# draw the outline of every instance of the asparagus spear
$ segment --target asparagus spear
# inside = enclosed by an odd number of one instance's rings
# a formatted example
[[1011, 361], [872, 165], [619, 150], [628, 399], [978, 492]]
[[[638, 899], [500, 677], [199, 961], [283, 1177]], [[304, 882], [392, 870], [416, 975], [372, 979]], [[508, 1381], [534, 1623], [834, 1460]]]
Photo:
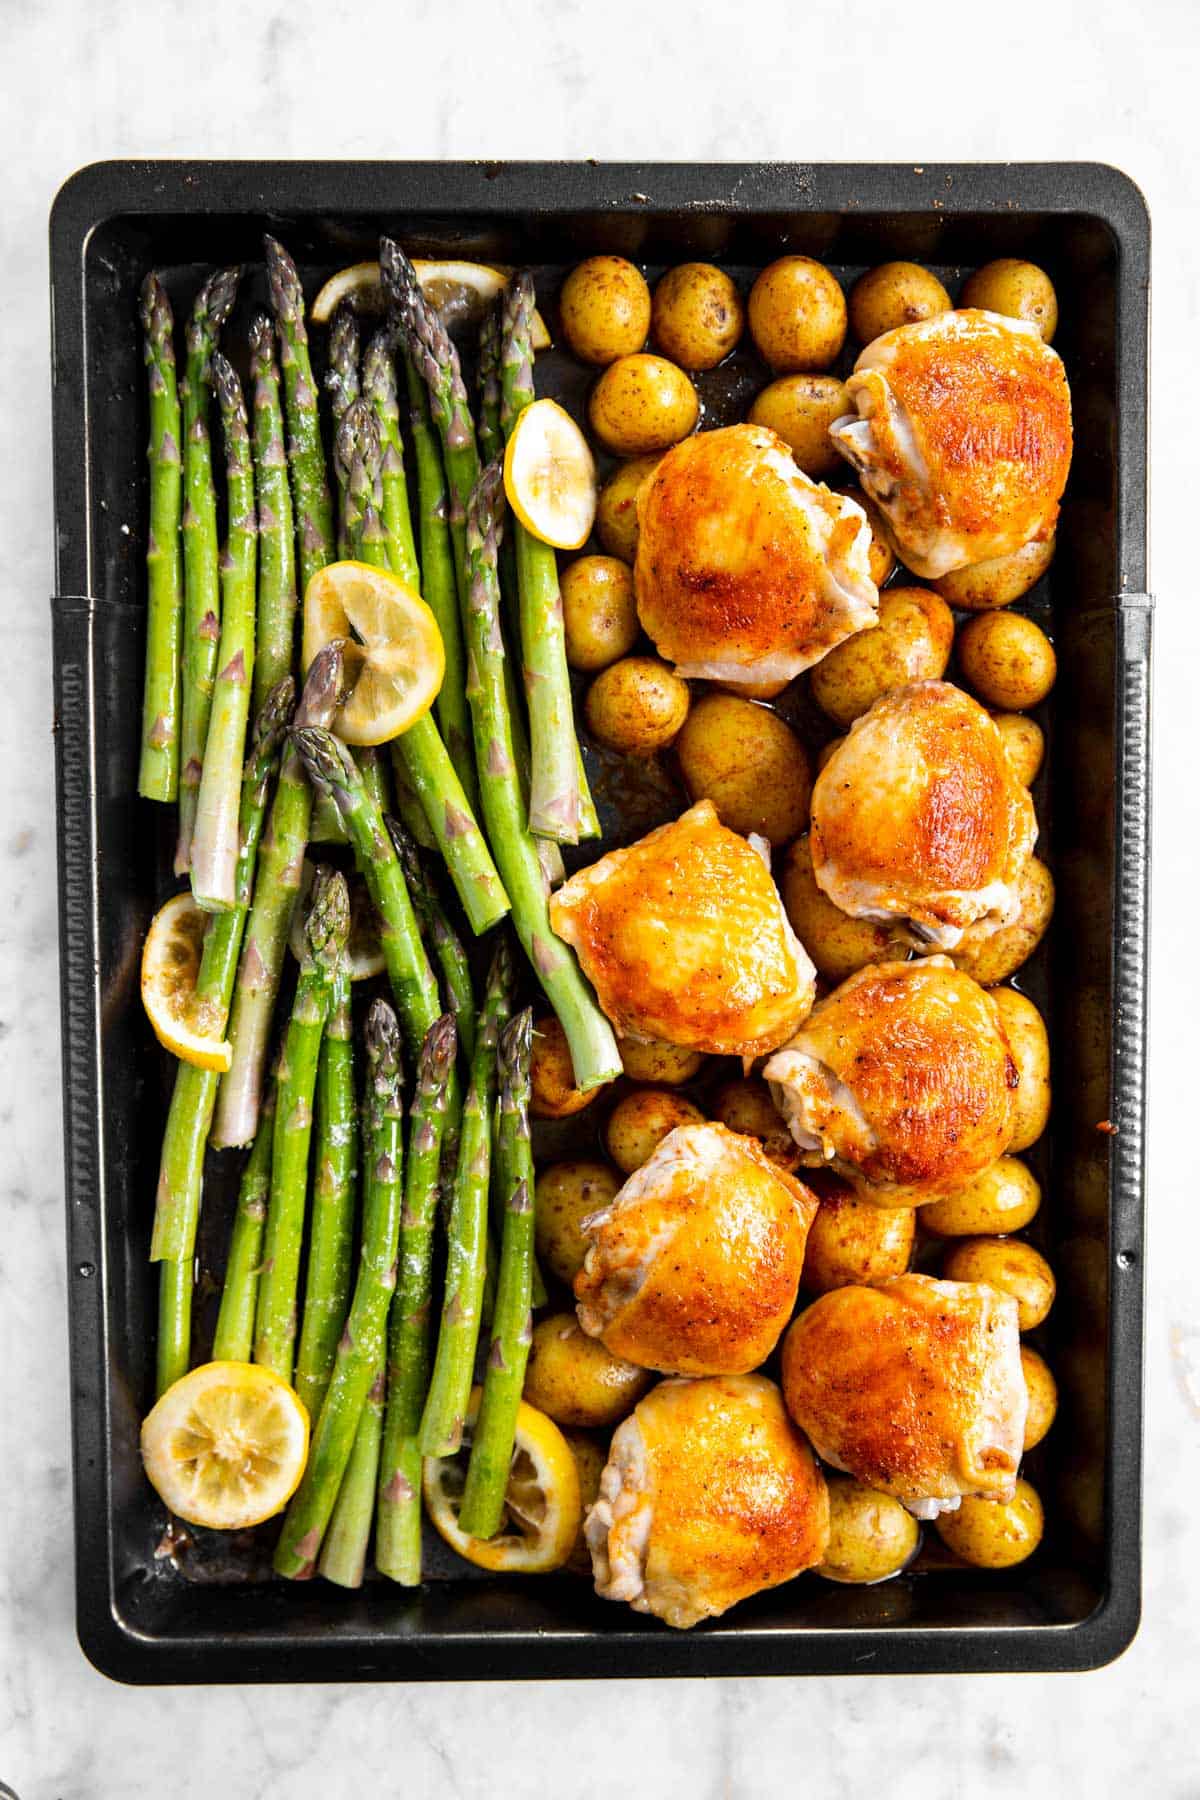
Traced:
[[383, 328], [372, 337], [363, 360], [362, 392], [375, 413], [382, 447], [380, 512], [387, 540], [389, 565], [394, 573], [411, 586], [419, 589], [420, 575], [410, 514], [396, 381], [389, 334]]
[[321, 1047], [317, 1073], [315, 1166], [305, 1299], [294, 1386], [313, 1419], [318, 1415], [329, 1380], [348, 1305], [357, 1182], [357, 1126], [352, 1037], [350, 965], [344, 948], [334, 970], [329, 1014]]
[[436, 1354], [420, 1429], [422, 1454], [443, 1457], [454, 1453], [461, 1443], [480, 1327], [480, 1308], [486, 1268], [487, 1206], [491, 1159], [491, 1124], [496, 1075], [496, 1048], [500, 1030], [511, 1010], [513, 969], [507, 935], [498, 942], [489, 975], [464, 1107], [449, 1225], [444, 1300]]
[[331, 1002], [334, 972], [343, 955], [349, 924], [349, 899], [343, 875], [323, 868], [317, 870], [306, 927], [306, 946], [280, 1064], [272, 1152], [270, 1195], [256, 1317], [254, 1359], [291, 1382], [296, 1330], [297, 1290], [304, 1225], [315, 1088], [320, 1045]]
[[314, 574], [334, 558], [333, 511], [322, 445], [316, 387], [309, 357], [302, 287], [293, 261], [278, 241], [267, 235], [264, 240], [268, 281], [280, 340], [280, 355], [289, 438], [288, 450], [296, 520], [301, 595]]
[[454, 1016], [460, 1041], [469, 1060], [473, 1055], [475, 1039], [475, 1004], [469, 963], [461, 942], [453, 928], [415, 841], [396, 818], [387, 818], [386, 822], [426, 942], [441, 973], [444, 999], [448, 1010]]
[[263, 1239], [269, 1197], [276, 1087], [271, 1083], [262, 1107], [258, 1131], [242, 1176], [228, 1254], [219, 1313], [212, 1349], [213, 1360], [249, 1361], [252, 1355], [254, 1324]]
[[[222, 1077], [212, 1140], [215, 1147], [241, 1146], [255, 1137], [273, 1013], [286, 953], [292, 914], [299, 888], [312, 811], [312, 795], [300, 755], [290, 746], [283, 756], [278, 787], [263, 840], [259, 870], [234, 990], [230, 1031], [233, 1053], [231, 1069]], [[324, 647], [312, 663], [295, 716], [296, 726], [328, 726], [342, 695], [343, 645], [337, 640]]]
[[363, 1410], [384, 1350], [388, 1311], [396, 1284], [401, 1204], [401, 1089], [400, 1034], [393, 1010], [383, 1001], [375, 1001], [368, 1017], [365, 1036], [368, 1066], [365, 1110], [368, 1138], [365, 1165], [362, 1254], [349, 1317], [338, 1344], [333, 1374], [314, 1430], [304, 1477], [288, 1508], [274, 1558], [274, 1568], [283, 1576], [302, 1579], [314, 1575], [318, 1555], [351, 1455]]
[[532, 1336], [532, 1276], [534, 1257], [534, 1180], [529, 1121], [532, 1014], [528, 1008], [508, 1025], [500, 1040], [500, 1123], [496, 1146], [504, 1198], [504, 1226], [489, 1354], [460, 1513], [461, 1528], [475, 1537], [490, 1538], [500, 1527], [514, 1443], [517, 1415]]
[[499, 465], [492, 463], [481, 477], [467, 509], [471, 584], [468, 618], [472, 672], [471, 699], [484, 820], [513, 906], [513, 919], [520, 941], [568, 1037], [577, 1083], [584, 1090], [609, 1082], [622, 1071], [614, 1036], [568, 947], [553, 933], [547, 911], [547, 888], [534, 839], [528, 829], [516, 767], [505, 681], [496, 568], [498, 511], [502, 488]]
[[148, 371], [150, 427], [148, 453], [150, 468], [149, 533], [146, 558], [148, 587], [145, 675], [138, 791], [146, 798], [170, 802], [177, 797], [179, 763], [180, 658], [183, 599], [180, 530], [182, 500], [181, 425], [173, 341], [173, 315], [168, 298], [157, 275], [151, 272], [142, 284], [140, 317], [145, 339], [145, 360]]
[[[359, 399], [359, 332], [356, 314], [343, 302], [335, 313], [329, 336], [329, 364], [325, 384], [330, 395], [336, 442], [338, 430], [348, 410]], [[339, 495], [337, 542], [338, 556], [343, 559], [349, 555], [347, 525], [347, 482], [349, 472], [335, 453], [334, 466]]]
[[285, 447], [279, 380], [275, 356], [275, 331], [268, 314], [259, 311], [250, 324], [251, 371], [254, 382], [254, 424], [253, 447], [259, 523], [258, 617], [254, 691], [256, 698], [294, 668], [297, 597], [294, 521]]
[[[161, 1262], [158, 1355], [159, 1393], [188, 1369], [190, 1305], [195, 1238], [200, 1211], [205, 1143], [220, 1079], [217, 1073], [182, 1063], [178, 1066], [162, 1148], [150, 1258]], [[290, 681], [280, 683], [257, 718], [242, 783], [236, 909], [213, 917], [207, 928], [197, 980], [196, 1004], [220, 1031], [227, 1017], [266, 808], [267, 792], [291, 711], [293, 688]]]
[[222, 619], [217, 665], [192, 846], [191, 885], [197, 904], [211, 911], [225, 910], [234, 905], [237, 852], [238, 786], [248, 716], [255, 655], [255, 585], [257, 530], [254, 483], [247, 416], [240, 382], [230, 363], [218, 352], [213, 353], [211, 366], [224, 432], [227, 460], [228, 525], [226, 547], [221, 563]]
[[433, 1244], [447, 1113], [447, 1086], [456, 1051], [457, 1036], [453, 1016], [445, 1013], [427, 1034], [422, 1048], [413, 1102], [400, 1237], [398, 1284], [390, 1308], [387, 1366], [387, 1404], [379, 1478], [376, 1559], [378, 1570], [405, 1585], [419, 1585], [421, 1575], [421, 1457], [418, 1434], [428, 1378]]
[[384, 1352], [381, 1345], [373, 1361], [369, 1388], [360, 1416], [352, 1448], [320, 1554], [319, 1571], [327, 1579], [345, 1588], [358, 1588], [362, 1583], [375, 1506], [382, 1437], [386, 1377]]
[[[181, 385], [183, 451], [183, 494], [182, 539], [184, 594], [178, 838], [174, 866], [176, 875], [186, 875], [190, 866], [192, 836], [211, 704], [220, 629], [219, 547], [208, 416], [211, 386], [210, 359], [235, 297], [241, 269], [235, 267], [216, 271], [204, 283], [196, 299], [186, 333], [187, 352], [184, 379]], [[258, 713], [273, 682], [265, 682], [255, 691], [254, 712]]]
[[394, 741], [390, 748], [391, 756], [393, 791], [397, 811], [407, 830], [424, 849], [437, 849], [436, 840], [426, 818], [402, 757]]
[[479, 408], [478, 438], [481, 461], [485, 464], [503, 456], [505, 445], [501, 416], [501, 383], [500, 366], [501, 344], [501, 315], [504, 305], [502, 296], [485, 314], [480, 333], [478, 378], [480, 403]]

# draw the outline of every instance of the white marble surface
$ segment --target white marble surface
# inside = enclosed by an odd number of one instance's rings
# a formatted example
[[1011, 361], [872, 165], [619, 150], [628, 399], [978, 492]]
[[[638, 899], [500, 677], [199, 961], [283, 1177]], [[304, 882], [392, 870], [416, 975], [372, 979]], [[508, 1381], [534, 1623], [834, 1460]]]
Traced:
[[[1195, 1730], [1200, 1569], [1200, 1316], [1196, 1298], [1200, 1235], [1194, 1183], [1196, 714], [1200, 627], [1195, 591], [1195, 446], [1182, 421], [1194, 408], [1200, 252], [1194, 94], [1200, 15], [1192, 0], [1043, 0], [1035, 7], [885, 7], [866, 0], [761, 0], [731, 18], [669, 0], [420, 3], [218, 8], [139, 0], [0, 0], [5, 99], [2, 114], [0, 500], [7, 690], [0, 712], [0, 857], [7, 903], [0, 930], [0, 1370], [0, 1778], [24, 1800], [205, 1800], [388, 1794], [504, 1795], [524, 1791], [748, 1799], [802, 1792], [915, 1796], [1153, 1795], [1164, 1800], [1200, 1795], [1200, 1749]], [[74, 167], [96, 158], [145, 154], [880, 159], [1094, 158], [1123, 165], [1146, 189], [1155, 224], [1153, 487], [1157, 652], [1157, 813], [1145, 1615], [1140, 1638], [1116, 1667], [1088, 1676], [818, 1681], [136, 1692], [112, 1685], [85, 1664], [73, 1637], [48, 641], [51, 558], [45, 227], [53, 192]]]

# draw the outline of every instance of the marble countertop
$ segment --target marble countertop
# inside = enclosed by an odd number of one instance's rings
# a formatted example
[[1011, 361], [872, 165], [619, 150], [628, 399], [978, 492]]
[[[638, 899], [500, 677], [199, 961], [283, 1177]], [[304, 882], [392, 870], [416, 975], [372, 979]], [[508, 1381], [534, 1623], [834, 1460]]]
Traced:
[[[228, 13], [183, 4], [6, 0], [0, 268], [4, 269], [0, 516], [10, 688], [0, 712], [0, 859], [7, 899], [0, 935], [0, 1369], [0, 1782], [23, 1800], [265, 1800], [385, 1794], [505, 1795], [520, 1792], [745, 1800], [797, 1792], [867, 1794], [884, 1774], [890, 1799], [1057, 1794], [1200, 1796], [1200, 1749], [1195, 1730], [1200, 1562], [1200, 1309], [1196, 1300], [1200, 1223], [1191, 1168], [1195, 1007], [1196, 682], [1200, 681], [1200, 613], [1195, 600], [1195, 446], [1182, 441], [1179, 410], [1194, 382], [1200, 252], [1194, 85], [1200, 17], [1190, 0], [1043, 2], [1029, 9], [886, 10], [863, 0], [761, 0], [737, 23], [665, 0], [610, 0], [598, 15], [575, 0], [329, 8], [307, 0]], [[1122, 165], [1147, 192], [1155, 230], [1153, 474], [1157, 756], [1144, 1622], [1134, 1646], [1113, 1668], [1087, 1676], [753, 1681], [137, 1691], [114, 1686], [85, 1663], [73, 1633], [50, 688], [51, 508], [45, 234], [52, 194], [73, 168], [97, 158], [128, 155], [359, 156], [574, 156], [706, 159], [1097, 159]]]

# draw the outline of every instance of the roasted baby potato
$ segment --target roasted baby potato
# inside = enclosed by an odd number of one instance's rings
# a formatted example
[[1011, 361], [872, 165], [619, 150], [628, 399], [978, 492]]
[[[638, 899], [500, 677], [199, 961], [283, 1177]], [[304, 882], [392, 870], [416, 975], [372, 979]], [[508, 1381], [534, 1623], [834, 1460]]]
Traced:
[[814, 877], [808, 835], [803, 836], [790, 847], [785, 861], [781, 892], [789, 920], [819, 973], [835, 986], [866, 964], [903, 957], [905, 951], [897, 946], [891, 926], [851, 917], [835, 906], [819, 888]]
[[560, 315], [563, 331], [571, 350], [583, 361], [596, 365], [606, 365], [641, 350], [646, 340], [651, 320], [651, 295], [642, 273], [630, 262], [620, 256], [602, 255], [586, 259], [568, 274], [560, 294]]
[[680, 1085], [694, 1078], [704, 1062], [703, 1054], [688, 1047], [674, 1045], [657, 1040], [645, 1042], [623, 1037], [618, 1045], [624, 1071], [633, 1080], [650, 1084], [670, 1086]]
[[766, 1156], [778, 1166], [790, 1172], [798, 1169], [800, 1152], [773, 1100], [766, 1082], [758, 1076], [727, 1081], [712, 1095], [710, 1104], [711, 1116], [732, 1131], [758, 1139]]
[[991, 996], [1000, 1010], [1002, 1024], [1019, 1070], [1016, 1124], [1008, 1149], [1012, 1152], [1028, 1149], [1042, 1135], [1049, 1117], [1051, 1102], [1049, 1045], [1045, 1025], [1038, 1010], [1027, 997], [1008, 987], [996, 987]]
[[589, 1510], [599, 1496], [600, 1481], [608, 1456], [607, 1447], [585, 1432], [567, 1429], [563, 1434], [571, 1451], [579, 1481], [580, 1497], [583, 1515], [575, 1545], [566, 1565], [570, 1572], [591, 1579], [593, 1570], [591, 1555], [584, 1532], [584, 1523]]
[[1021, 1344], [1021, 1360], [1027, 1388], [1028, 1406], [1023, 1446], [1027, 1452], [1041, 1442], [1053, 1424], [1057, 1412], [1058, 1400], [1057, 1382], [1042, 1355], [1027, 1345]]
[[1040, 1186], [1030, 1170], [1014, 1157], [1005, 1155], [957, 1192], [920, 1209], [920, 1225], [942, 1236], [974, 1236], [982, 1234], [1008, 1234], [1022, 1230], [1036, 1214], [1041, 1202]]
[[1027, 1559], [1037, 1547], [1043, 1535], [1044, 1517], [1041, 1499], [1027, 1480], [1018, 1478], [1013, 1499], [1007, 1503], [968, 1496], [963, 1498], [957, 1510], [941, 1514], [935, 1522], [938, 1534], [950, 1550], [972, 1566], [988, 1569], [1000, 1569], [1013, 1566]]
[[993, 715], [997, 728], [1000, 732], [1011, 764], [1023, 786], [1031, 786], [1041, 768], [1045, 749], [1044, 733], [1037, 722], [1020, 713], [1010, 712], [998, 712]]
[[612, 1161], [628, 1176], [648, 1161], [662, 1139], [679, 1126], [704, 1123], [704, 1115], [695, 1105], [668, 1089], [642, 1088], [625, 1095], [612, 1110], [605, 1131], [605, 1144]]
[[836, 486], [833, 491], [851, 498], [865, 513], [871, 533], [869, 556], [869, 573], [877, 588], [882, 588], [895, 569], [897, 558], [887, 533], [883, 513], [875, 501], [858, 485], [851, 483]]
[[777, 372], [826, 369], [837, 359], [845, 340], [847, 320], [846, 302], [835, 277], [821, 264], [805, 256], [789, 255], [772, 262], [756, 279], [748, 300], [748, 317], [751, 334], [762, 358]]
[[523, 1392], [525, 1400], [561, 1425], [588, 1429], [614, 1425], [629, 1413], [653, 1380], [652, 1373], [611, 1354], [599, 1340], [585, 1335], [574, 1313], [556, 1313], [542, 1319], [534, 1328]]
[[678, 366], [655, 354], [640, 354], [621, 357], [604, 371], [592, 391], [588, 412], [591, 428], [604, 447], [618, 456], [631, 457], [665, 449], [683, 439], [695, 428], [699, 414], [699, 399], [690, 378]]
[[957, 646], [959, 665], [968, 684], [986, 705], [1002, 710], [1023, 712], [1038, 704], [1051, 691], [1056, 675], [1056, 655], [1048, 638], [1032, 620], [1010, 611], [993, 611], [969, 620], [959, 632]]
[[848, 306], [851, 331], [860, 344], [865, 345], [886, 332], [952, 310], [950, 296], [937, 277], [919, 264], [903, 261], [890, 261], [877, 266], [858, 279], [851, 290]]
[[567, 660], [573, 668], [588, 672], [601, 670], [632, 650], [639, 631], [632, 576], [629, 566], [618, 557], [592, 554], [580, 557], [563, 569], [560, 578]]
[[610, 555], [632, 565], [636, 556], [638, 534], [637, 495], [644, 481], [660, 460], [660, 454], [637, 456], [622, 464], [602, 487], [598, 498], [595, 529], [604, 550]]
[[615, 1197], [623, 1178], [605, 1162], [579, 1159], [550, 1164], [538, 1173], [536, 1183], [535, 1228], [537, 1254], [542, 1264], [568, 1287], [582, 1266], [588, 1243], [580, 1228], [582, 1220], [603, 1209]]
[[1058, 321], [1058, 305], [1054, 286], [1044, 271], [1034, 263], [1014, 258], [998, 258], [977, 270], [965, 281], [959, 304], [965, 308], [977, 308], [1021, 320], [1036, 326], [1044, 342], [1052, 342]]
[[810, 670], [811, 693], [823, 711], [839, 725], [848, 726], [884, 693], [910, 682], [940, 678], [947, 667], [954, 639], [954, 621], [949, 606], [929, 589], [916, 586], [893, 587], [880, 595], [878, 625], [859, 632], [837, 645]]
[[566, 1117], [581, 1110], [593, 1101], [600, 1090], [584, 1091], [576, 1087], [571, 1056], [565, 1033], [556, 1015], [548, 1013], [534, 1023], [531, 1062], [531, 1110], [535, 1116], [546, 1118]]
[[916, 1209], [881, 1207], [856, 1197], [848, 1188], [833, 1194], [823, 1193], [807, 1241], [800, 1286], [813, 1295], [848, 1286], [870, 1286], [903, 1274], [908, 1270], [915, 1236]]
[[662, 661], [648, 656], [628, 656], [612, 664], [595, 678], [584, 701], [587, 726], [597, 740], [612, 750], [635, 756], [648, 756], [675, 740], [687, 717], [690, 700], [690, 688]]
[[791, 728], [776, 714], [761, 705], [729, 693], [707, 693], [694, 702], [676, 742], [680, 770], [692, 800], [711, 799], [722, 823], [740, 834], [760, 833], [774, 846], [791, 840], [807, 822], [812, 783], [807, 752]]
[[937, 592], [953, 607], [978, 612], [993, 610], [1012, 604], [1031, 590], [1049, 567], [1055, 552], [1055, 537], [1052, 532], [1047, 538], [1032, 540], [1011, 554], [969, 565], [938, 578], [933, 584]]
[[956, 966], [969, 974], [982, 985], [989, 986], [1005, 981], [1019, 969], [1035, 951], [1051, 922], [1055, 895], [1053, 879], [1047, 866], [1038, 857], [1029, 857], [1019, 879], [1020, 911], [1013, 923], [989, 931], [976, 924], [967, 927], [951, 954]]
[[826, 1553], [815, 1573], [838, 1583], [867, 1585], [882, 1581], [901, 1572], [915, 1554], [920, 1540], [920, 1529], [915, 1518], [898, 1500], [845, 1476], [828, 1476], [830, 1528]]
[[1055, 1278], [1047, 1260], [1031, 1245], [1017, 1238], [975, 1237], [955, 1243], [943, 1260], [942, 1271], [945, 1279], [985, 1284], [1012, 1297], [1017, 1303], [1021, 1333], [1032, 1330], [1047, 1317], [1055, 1296]]
[[653, 293], [652, 326], [654, 341], [667, 357], [686, 370], [707, 370], [719, 364], [735, 347], [744, 328], [744, 307], [735, 283], [725, 272], [709, 263], [689, 262], [672, 268], [660, 279]]
[[844, 740], [844, 734], [828, 740], [817, 752], [817, 768], [818, 772], [824, 769]]
[[843, 382], [832, 376], [795, 372], [778, 378], [757, 396], [747, 415], [749, 422], [774, 430], [788, 445], [798, 466], [813, 479], [820, 479], [843, 466], [843, 461], [829, 436], [829, 427], [836, 419], [854, 411]]

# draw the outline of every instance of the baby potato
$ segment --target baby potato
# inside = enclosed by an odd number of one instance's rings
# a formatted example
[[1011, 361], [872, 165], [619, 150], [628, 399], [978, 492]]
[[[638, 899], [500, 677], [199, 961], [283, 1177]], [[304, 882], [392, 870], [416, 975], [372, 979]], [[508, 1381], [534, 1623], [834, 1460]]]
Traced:
[[591, 554], [578, 558], [562, 571], [560, 582], [567, 660], [572, 667], [587, 672], [601, 670], [628, 653], [636, 642], [639, 630], [631, 568], [616, 556]]
[[535, 1117], [560, 1118], [576, 1113], [591, 1103], [599, 1090], [584, 1091], [576, 1087], [570, 1051], [565, 1033], [556, 1015], [551, 1013], [540, 1018], [534, 1023], [531, 1060], [531, 1110]]
[[1016, 1565], [1029, 1557], [1041, 1542], [1044, 1526], [1043, 1506], [1036, 1491], [1024, 1478], [1018, 1478], [1014, 1498], [1007, 1503], [966, 1496], [955, 1511], [942, 1513], [935, 1522], [938, 1534], [950, 1550], [972, 1566], [988, 1569], [1001, 1569]]
[[1026, 996], [1009, 987], [998, 987], [992, 990], [992, 997], [1000, 1012], [1001, 1021], [1019, 1071], [1015, 1129], [1008, 1148], [1011, 1153], [1029, 1148], [1044, 1132], [1049, 1117], [1051, 1100], [1049, 1043], [1044, 1022], [1036, 1007]]
[[592, 391], [588, 412], [591, 428], [604, 447], [617, 455], [630, 457], [671, 447], [693, 431], [699, 415], [699, 398], [689, 377], [676, 365], [652, 353], [623, 356], [604, 371]]
[[897, 558], [888, 536], [883, 513], [872, 497], [855, 483], [838, 485], [833, 491], [853, 500], [865, 513], [871, 533], [869, 553], [869, 573], [877, 588], [881, 588], [895, 570]]
[[690, 1048], [657, 1041], [643, 1042], [630, 1038], [619, 1039], [618, 1047], [625, 1074], [635, 1081], [666, 1086], [680, 1085], [694, 1078], [704, 1062], [703, 1054]]
[[807, 752], [798, 738], [782, 718], [763, 706], [729, 693], [705, 693], [692, 706], [676, 742], [681, 774], [692, 800], [711, 799], [723, 824], [744, 836], [756, 831], [776, 846], [794, 838], [807, 821], [812, 784]]
[[660, 1142], [677, 1127], [704, 1122], [704, 1115], [695, 1105], [668, 1089], [637, 1089], [623, 1097], [612, 1110], [605, 1131], [605, 1142], [609, 1155], [623, 1173], [629, 1175], [646, 1163]]
[[916, 1518], [896, 1499], [845, 1476], [830, 1475], [827, 1479], [829, 1502], [829, 1537], [825, 1555], [815, 1572], [825, 1578], [839, 1583], [865, 1585], [883, 1581], [901, 1572], [916, 1552], [921, 1534]]
[[1000, 733], [1011, 764], [1019, 780], [1026, 786], [1031, 786], [1041, 768], [1045, 749], [1044, 733], [1037, 722], [1020, 713], [1008, 712], [993, 713], [993, 719]]
[[632, 458], [620, 466], [603, 486], [598, 497], [595, 530], [604, 549], [608, 554], [631, 565], [635, 561], [638, 537], [637, 496], [644, 481], [660, 460], [660, 453]]
[[906, 955], [895, 943], [890, 926], [850, 917], [832, 903], [815, 882], [808, 836], [797, 839], [787, 852], [781, 889], [785, 909], [796, 933], [819, 973], [836, 986], [864, 965]]
[[1051, 691], [1056, 675], [1056, 655], [1048, 638], [1032, 620], [1009, 611], [994, 611], [972, 618], [962, 628], [958, 637], [958, 658], [964, 677], [983, 703], [1001, 710], [1024, 711], [1038, 704]]
[[583, 1514], [575, 1544], [565, 1566], [570, 1572], [590, 1579], [593, 1572], [592, 1559], [584, 1531], [584, 1524], [587, 1513], [598, 1497], [602, 1473], [607, 1461], [607, 1448], [590, 1435], [576, 1430], [566, 1430], [563, 1434], [571, 1451], [579, 1481], [580, 1496]]
[[652, 329], [655, 343], [665, 354], [685, 370], [705, 370], [715, 367], [732, 351], [741, 336], [744, 324], [744, 307], [736, 285], [725, 272], [709, 263], [689, 262], [674, 267], [660, 279], [654, 291], [652, 307]]
[[1028, 1406], [1023, 1444], [1023, 1449], [1027, 1451], [1039, 1444], [1052, 1426], [1057, 1412], [1058, 1398], [1057, 1384], [1049, 1367], [1042, 1356], [1029, 1346], [1022, 1344], [1020, 1355], [1028, 1396]]
[[1030, 856], [1017, 883], [1021, 909], [1013, 923], [989, 931], [978, 924], [966, 927], [958, 944], [951, 953], [954, 963], [982, 985], [989, 986], [1005, 981], [1031, 957], [1048, 928], [1053, 913], [1055, 893], [1053, 879], [1047, 866], [1038, 858]]
[[630, 655], [612, 664], [595, 678], [585, 699], [585, 718], [592, 735], [609, 749], [635, 756], [647, 757], [675, 740], [687, 717], [691, 695], [687, 683], [674, 674], [668, 665], [653, 657]]
[[958, 569], [942, 576], [932, 583], [936, 590], [952, 607], [978, 612], [997, 609], [1011, 604], [1030, 591], [1050, 566], [1055, 550], [1055, 537], [1052, 532], [1046, 539], [1033, 539], [1017, 551]]
[[1011, 1156], [1003, 1156], [956, 1192], [920, 1208], [920, 1224], [940, 1236], [973, 1236], [981, 1234], [1007, 1234], [1022, 1230], [1036, 1214], [1041, 1202], [1041, 1191], [1037, 1180], [1026, 1166]]
[[585, 1334], [573, 1312], [551, 1314], [534, 1327], [523, 1392], [524, 1399], [561, 1425], [591, 1429], [614, 1425], [627, 1415], [654, 1379], [652, 1373], [611, 1354], [600, 1341]]
[[892, 261], [875, 266], [856, 281], [849, 296], [849, 316], [851, 331], [860, 344], [866, 345], [885, 332], [918, 322], [951, 310], [952, 302], [944, 286], [929, 270], [914, 262]]
[[954, 639], [954, 617], [945, 602], [929, 589], [916, 586], [890, 588], [879, 596], [878, 624], [858, 632], [829, 651], [810, 671], [811, 692], [818, 705], [837, 725], [848, 726], [885, 693], [913, 681], [941, 678], [948, 663]]
[[829, 436], [829, 428], [835, 420], [854, 411], [844, 383], [833, 376], [797, 373], [779, 377], [756, 397], [747, 416], [750, 422], [774, 430], [788, 445], [799, 468], [816, 480], [840, 468], [844, 462]]
[[750, 331], [760, 355], [777, 372], [826, 369], [837, 359], [845, 340], [847, 320], [846, 303], [837, 279], [821, 264], [805, 256], [793, 255], [781, 257], [763, 270], [754, 283], [747, 303]]
[[944, 1279], [985, 1284], [1015, 1299], [1018, 1306], [1019, 1328], [1022, 1333], [1032, 1330], [1044, 1320], [1053, 1304], [1056, 1288], [1054, 1276], [1047, 1261], [1032, 1245], [1015, 1238], [977, 1237], [955, 1243], [943, 1259]]
[[1023, 320], [1036, 326], [1044, 342], [1052, 342], [1058, 320], [1058, 306], [1054, 286], [1044, 271], [1033, 263], [1015, 258], [998, 258], [977, 270], [965, 281], [959, 304], [965, 308], [976, 308]]
[[568, 1287], [583, 1264], [588, 1242], [580, 1227], [583, 1220], [604, 1209], [620, 1189], [622, 1178], [607, 1164], [596, 1160], [565, 1160], [545, 1167], [537, 1174], [535, 1194], [535, 1233], [537, 1254], [543, 1265]]
[[713, 1095], [710, 1104], [711, 1116], [732, 1131], [758, 1139], [767, 1158], [790, 1173], [799, 1167], [800, 1152], [772, 1098], [767, 1083], [758, 1076], [727, 1081]]
[[601, 255], [588, 258], [569, 273], [560, 292], [560, 314], [563, 331], [571, 350], [583, 361], [596, 365], [606, 365], [642, 349], [649, 330], [651, 315], [651, 295], [644, 277], [634, 264], [619, 256]]
[[822, 1193], [818, 1210], [809, 1231], [800, 1285], [810, 1294], [823, 1294], [843, 1286], [876, 1284], [907, 1272], [915, 1236], [916, 1209], [879, 1207], [844, 1190], [833, 1194]]
[[840, 746], [845, 740], [843, 735], [829, 740], [817, 751], [817, 767], [819, 773], [827, 764]]

